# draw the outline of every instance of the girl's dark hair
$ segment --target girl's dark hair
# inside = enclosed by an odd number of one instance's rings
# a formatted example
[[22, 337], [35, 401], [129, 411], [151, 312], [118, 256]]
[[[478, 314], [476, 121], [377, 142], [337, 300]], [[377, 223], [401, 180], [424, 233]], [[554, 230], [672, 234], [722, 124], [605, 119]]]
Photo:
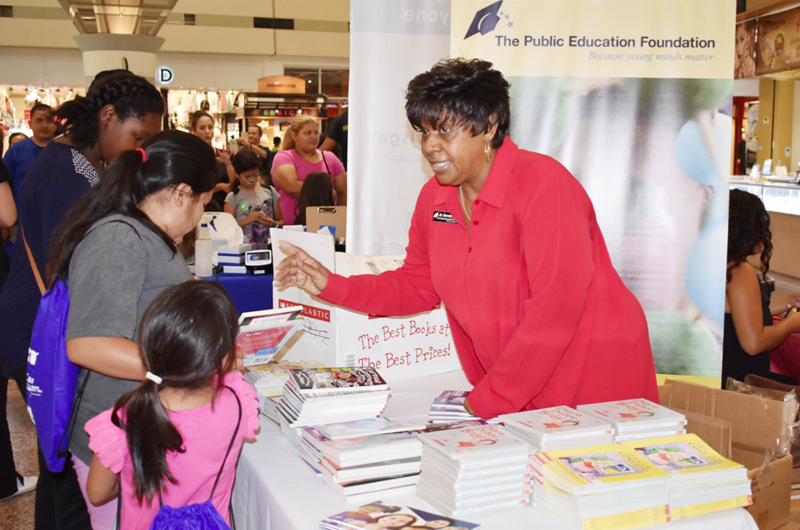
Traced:
[[93, 82], [85, 97], [78, 97], [61, 105], [54, 113], [58, 121], [65, 120], [66, 131], [75, 147], [81, 149], [94, 146], [99, 138], [99, 111], [107, 105], [112, 104], [120, 121], [133, 117], [141, 120], [148, 112], [163, 115], [165, 107], [162, 95], [157, 88], [145, 79], [126, 71], [122, 71], [99, 78]]
[[236, 359], [235, 342], [238, 331], [238, 318], [236, 310], [227, 292], [218, 283], [190, 280], [166, 289], [156, 297], [145, 312], [140, 327], [140, 349], [142, 360], [147, 370], [163, 379], [160, 385], [146, 378], [136, 389], [116, 400], [112, 417], [113, 423], [126, 431], [128, 447], [133, 465], [135, 495], [141, 504], [145, 498], [149, 502], [165, 488], [167, 480], [177, 483], [167, 464], [166, 457], [168, 451], [184, 452], [182, 436], [170, 420], [159, 398], [159, 388], [168, 387], [175, 389], [198, 390], [214, 384], [215, 377], [221, 382], [224, 374], [232, 370]]
[[201, 117], [207, 117], [211, 119], [212, 123], [216, 123], [214, 119], [208, 112], [202, 110], [198, 110], [192, 115], [191, 122], [191, 131], [195, 131], [197, 127], [197, 123]]
[[254, 152], [249, 149], [244, 148], [239, 150], [236, 154], [231, 157], [231, 163], [235, 171], [238, 175], [247, 171], [256, 170], [260, 169], [260, 159]]
[[731, 271], [754, 253], [760, 242], [764, 245], [760, 257], [762, 275], [765, 277], [769, 269], [769, 263], [773, 249], [770, 225], [770, 217], [762, 202], [757, 196], [737, 189], [732, 189], [729, 196], [729, 217], [728, 234], [726, 283], [731, 282]]
[[308, 174], [303, 182], [297, 204], [296, 211], [295, 224], [306, 225], [306, 208], [310, 206], [334, 206], [333, 193], [333, 188], [331, 176], [326, 172], [313, 172]]
[[496, 123], [497, 131], [492, 143], [492, 147], [499, 148], [508, 132], [510, 124], [509, 84], [499, 71], [492, 69], [492, 63], [477, 59], [458, 58], [439, 61], [430, 71], [420, 74], [410, 81], [406, 95], [406, 110], [408, 119], [415, 130], [420, 131], [424, 120], [435, 130], [443, 126], [461, 124], [471, 127], [473, 137], [485, 133]]
[[70, 261], [76, 248], [94, 224], [105, 217], [114, 214], [121, 214], [136, 219], [159, 235], [175, 253], [176, 246], [173, 240], [157, 226], [139, 208], [140, 203], [147, 197], [164, 189], [183, 183], [190, 187], [195, 197], [213, 189], [217, 181], [216, 164], [213, 149], [200, 138], [185, 132], [175, 130], [162, 132], [154, 136], [143, 145], [146, 156], [146, 162], [140, 150], [124, 151], [108, 168], [98, 184], [76, 202], [66, 216], [64, 224], [56, 238], [51, 255], [52, 271], [50, 276], [51, 286], [57, 279], [66, 280]]

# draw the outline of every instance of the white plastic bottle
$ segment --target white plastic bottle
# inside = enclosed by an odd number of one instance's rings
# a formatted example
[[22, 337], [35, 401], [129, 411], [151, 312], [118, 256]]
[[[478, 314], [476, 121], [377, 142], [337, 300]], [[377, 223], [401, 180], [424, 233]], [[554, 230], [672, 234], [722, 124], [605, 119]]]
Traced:
[[198, 236], [195, 245], [195, 275], [202, 277], [213, 276], [212, 259], [212, 242], [209, 235], [209, 229], [207, 223], [201, 223]]

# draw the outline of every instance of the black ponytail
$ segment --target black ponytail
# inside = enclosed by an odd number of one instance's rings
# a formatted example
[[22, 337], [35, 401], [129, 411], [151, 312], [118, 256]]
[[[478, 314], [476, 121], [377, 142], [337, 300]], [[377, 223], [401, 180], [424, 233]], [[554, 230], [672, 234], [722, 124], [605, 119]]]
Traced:
[[140, 349], [143, 362], [149, 371], [163, 379], [161, 385], [147, 379], [135, 390], [123, 396], [116, 402], [112, 416], [114, 424], [126, 430], [129, 451], [133, 462], [135, 494], [141, 504], [145, 498], [149, 501], [165, 489], [167, 482], [178, 483], [167, 466], [166, 456], [169, 451], [184, 452], [183, 439], [171, 421], [159, 398], [159, 389], [165, 386], [176, 389], [197, 390], [212, 385], [216, 376], [219, 382], [235, 365], [235, 342], [238, 331], [237, 312], [227, 292], [217, 283], [191, 280], [166, 289], [155, 298], [144, 314], [140, 328]]
[[157, 88], [145, 79], [126, 71], [121, 71], [98, 78], [92, 84], [85, 97], [78, 96], [73, 100], [63, 103], [55, 112], [56, 120], [66, 122], [65, 126], [73, 145], [79, 150], [96, 145], [99, 135], [99, 111], [108, 104], [112, 104], [120, 121], [133, 117], [140, 119], [149, 113], [163, 114], [165, 109], [163, 98]]
[[50, 277], [51, 286], [57, 279], [66, 280], [70, 261], [75, 249], [92, 226], [104, 217], [114, 214], [119, 214], [134, 218], [158, 234], [175, 253], [177, 249], [175, 242], [140, 210], [139, 206], [145, 198], [164, 189], [183, 183], [188, 185], [195, 197], [213, 189], [217, 181], [215, 156], [212, 148], [198, 137], [182, 131], [165, 131], [156, 135], [143, 145], [145, 154], [138, 150], [123, 152], [108, 168], [98, 184], [76, 202], [65, 217], [65, 222], [55, 240], [51, 256], [52, 270]]

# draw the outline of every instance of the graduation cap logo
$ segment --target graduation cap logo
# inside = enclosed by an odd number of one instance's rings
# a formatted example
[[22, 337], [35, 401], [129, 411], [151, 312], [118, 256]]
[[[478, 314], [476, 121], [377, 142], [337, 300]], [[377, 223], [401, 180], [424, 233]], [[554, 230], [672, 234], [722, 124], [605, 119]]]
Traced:
[[502, 2], [501, 0], [478, 11], [477, 11], [469, 28], [464, 38], [464, 40], [478, 33], [485, 35], [494, 30], [500, 19], [498, 15]]

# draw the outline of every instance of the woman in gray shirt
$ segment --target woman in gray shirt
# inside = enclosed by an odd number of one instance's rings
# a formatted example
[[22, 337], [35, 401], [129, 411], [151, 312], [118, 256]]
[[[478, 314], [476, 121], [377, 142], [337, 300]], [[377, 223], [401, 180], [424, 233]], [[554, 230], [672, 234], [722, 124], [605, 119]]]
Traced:
[[[202, 215], [216, 182], [215, 160], [212, 148], [195, 136], [178, 131], [166, 131], [156, 135], [140, 149], [122, 153], [108, 169], [100, 183], [79, 200], [69, 214], [53, 252], [51, 282], [69, 280], [70, 306], [67, 336], [67, 349], [70, 359], [81, 367], [78, 385], [85, 384], [70, 445], [73, 461], [84, 496], [88, 471], [92, 456], [83, 426], [91, 418], [112, 406], [118, 398], [138, 385], [146, 373], [137, 345], [138, 325], [148, 304], [165, 288], [191, 279], [192, 275], [174, 242], [193, 229]], [[95, 508], [87, 501], [94, 530], [113, 528], [116, 512], [116, 502]]]

